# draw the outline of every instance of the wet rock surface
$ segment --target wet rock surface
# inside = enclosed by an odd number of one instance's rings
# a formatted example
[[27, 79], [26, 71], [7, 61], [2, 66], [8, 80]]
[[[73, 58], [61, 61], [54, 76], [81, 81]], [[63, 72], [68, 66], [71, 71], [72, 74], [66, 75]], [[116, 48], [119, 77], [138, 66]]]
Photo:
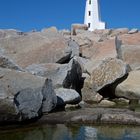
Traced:
[[130, 125], [128, 124], [135, 125], [140, 125], [140, 113], [138, 112], [134, 112], [127, 109], [118, 109], [100, 108], [84, 108], [86, 109], [81, 109], [76, 111], [64, 112], [54, 113], [46, 115], [43, 116], [39, 121], [39, 123], [43, 123], [45, 122], [51, 124], [68, 124], [77, 123], [81, 124], [85, 123], [92, 124], [125, 124]]
[[106, 107], [112, 107], [116, 105], [116, 103], [112, 101], [110, 101], [106, 99], [102, 100], [99, 104], [99, 106]]

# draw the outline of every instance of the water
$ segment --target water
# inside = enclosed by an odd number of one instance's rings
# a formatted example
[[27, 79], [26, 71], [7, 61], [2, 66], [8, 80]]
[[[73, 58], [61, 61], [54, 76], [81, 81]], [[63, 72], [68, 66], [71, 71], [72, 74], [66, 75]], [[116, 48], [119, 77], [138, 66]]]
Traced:
[[74, 125], [70, 126], [62, 125], [45, 125], [37, 127], [19, 128], [7, 131], [0, 131], [0, 140], [140, 140], [140, 127], [112, 126], [90, 126], [82, 125], [84, 126]]

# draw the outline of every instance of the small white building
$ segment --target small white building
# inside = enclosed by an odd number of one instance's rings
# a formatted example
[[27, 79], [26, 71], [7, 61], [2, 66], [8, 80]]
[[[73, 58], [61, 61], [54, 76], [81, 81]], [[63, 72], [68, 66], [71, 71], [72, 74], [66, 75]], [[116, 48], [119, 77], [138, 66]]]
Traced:
[[94, 31], [96, 29], [105, 29], [105, 22], [101, 22], [100, 8], [99, 4], [99, 0], [86, 0], [85, 16], [84, 23], [85, 24], [88, 26], [90, 31]]

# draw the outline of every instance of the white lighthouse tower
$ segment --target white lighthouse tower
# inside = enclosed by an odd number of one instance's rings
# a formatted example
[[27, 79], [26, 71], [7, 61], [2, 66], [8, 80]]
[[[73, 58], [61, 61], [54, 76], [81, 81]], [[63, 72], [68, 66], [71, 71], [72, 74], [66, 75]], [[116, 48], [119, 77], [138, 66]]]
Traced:
[[84, 24], [86, 24], [89, 28], [90, 31], [94, 31], [96, 29], [105, 29], [105, 22], [101, 22], [100, 9], [99, 4], [99, 0], [86, 0], [85, 16]]

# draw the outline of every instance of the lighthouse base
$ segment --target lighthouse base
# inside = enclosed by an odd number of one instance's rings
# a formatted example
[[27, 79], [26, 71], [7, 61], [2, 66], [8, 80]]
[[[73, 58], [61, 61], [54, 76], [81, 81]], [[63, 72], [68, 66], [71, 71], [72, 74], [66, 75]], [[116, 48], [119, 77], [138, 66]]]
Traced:
[[88, 28], [89, 31], [93, 31], [97, 29], [102, 30], [100, 29], [105, 29], [106, 25], [105, 22], [98, 22], [96, 23], [92, 24], [94, 25], [90, 25], [92, 26]]

